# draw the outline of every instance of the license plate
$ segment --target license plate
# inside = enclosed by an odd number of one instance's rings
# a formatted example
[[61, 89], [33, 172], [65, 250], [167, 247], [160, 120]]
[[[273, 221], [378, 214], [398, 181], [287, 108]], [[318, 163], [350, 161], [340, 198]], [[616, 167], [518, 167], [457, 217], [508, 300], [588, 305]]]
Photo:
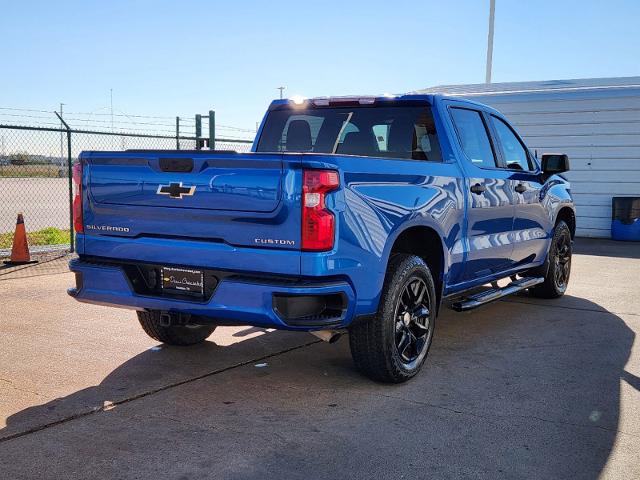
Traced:
[[162, 280], [162, 287], [164, 291], [168, 293], [194, 295], [199, 296], [203, 295], [204, 278], [203, 271], [197, 270], [168, 267], [163, 267], [161, 272]]

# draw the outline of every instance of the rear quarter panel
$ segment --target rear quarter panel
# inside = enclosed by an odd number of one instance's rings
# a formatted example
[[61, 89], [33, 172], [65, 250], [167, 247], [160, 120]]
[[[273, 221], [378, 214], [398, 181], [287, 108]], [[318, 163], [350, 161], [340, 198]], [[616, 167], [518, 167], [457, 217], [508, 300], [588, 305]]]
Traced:
[[[300, 155], [303, 168], [326, 168], [340, 170], [342, 189], [329, 196], [328, 205], [337, 215], [337, 240], [333, 251], [321, 253], [302, 252], [300, 272], [304, 275], [332, 274], [344, 277], [352, 283], [357, 293], [356, 315], [367, 315], [376, 311], [385, 276], [388, 259], [394, 242], [402, 232], [411, 227], [422, 226], [431, 228], [439, 235], [444, 256], [444, 282], [460, 274], [464, 258], [463, 237], [464, 211], [463, 178], [456, 163], [447, 161], [441, 163], [409, 160], [333, 156]], [[446, 159], [447, 141], [440, 146]]]

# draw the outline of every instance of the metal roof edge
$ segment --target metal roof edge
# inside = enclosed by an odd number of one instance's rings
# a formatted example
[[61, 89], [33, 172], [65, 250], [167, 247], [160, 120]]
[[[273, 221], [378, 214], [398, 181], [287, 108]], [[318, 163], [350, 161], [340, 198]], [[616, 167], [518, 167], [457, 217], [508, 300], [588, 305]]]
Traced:
[[527, 82], [506, 82], [486, 84], [476, 84], [442, 85], [414, 91], [410, 94], [432, 94], [437, 93], [449, 96], [480, 96], [548, 92], [560, 92], [617, 89], [640, 88], [640, 76], [633, 77], [620, 77], [562, 80], [535, 81]]

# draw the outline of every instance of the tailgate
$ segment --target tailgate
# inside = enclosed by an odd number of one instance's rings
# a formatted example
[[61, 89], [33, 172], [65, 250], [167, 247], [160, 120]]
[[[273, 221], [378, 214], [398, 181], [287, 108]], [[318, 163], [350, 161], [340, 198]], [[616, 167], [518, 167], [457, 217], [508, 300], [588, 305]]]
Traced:
[[[132, 151], [128, 152], [86, 152], [82, 153], [83, 171], [83, 213], [87, 255], [126, 257], [133, 255], [133, 243], [104, 244], [117, 237], [134, 237], [142, 245], [145, 238], [165, 239], [177, 248], [180, 242], [191, 241], [271, 249], [298, 250], [300, 241], [300, 169], [296, 167], [300, 160], [292, 156], [285, 158], [280, 154], [228, 153], [181, 151]], [[181, 263], [177, 257], [174, 263]]]
[[148, 154], [141, 157], [121, 153], [117, 155], [93, 155], [89, 163], [89, 195], [96, 204], [105, 204], [169, 208], [259, 212], [270, 212], [275, 210], [281, 198], [282, 159], [280, 155], [230, 154], [173, 154], [168, 156], [160, 154]]

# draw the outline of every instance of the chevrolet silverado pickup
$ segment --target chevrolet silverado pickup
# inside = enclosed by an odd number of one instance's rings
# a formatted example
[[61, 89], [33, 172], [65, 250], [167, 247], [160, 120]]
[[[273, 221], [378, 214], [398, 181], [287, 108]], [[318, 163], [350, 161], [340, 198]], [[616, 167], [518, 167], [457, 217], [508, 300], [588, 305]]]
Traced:
[[362, 373], [379, 382], [403, 382], [421, 369], [433, 340], [436, 317], [442, 304], [462, 312], [523, 290], [536, 297], [553, 298], [564, 295], [569, 279], [576, 214], [568, 183], [561, 174], [570, 168], [566, 154], [543, 154], [539, 162], [506, 118], [496, 110], [474, 102], [437, 95], [404, 95], [377, 97], [332, 97], [272, 101], [249, 153], [226, 151], [143, 150], [82, 152], [75, 170], [74, 219], [78, 257], [69, 263], [77, 282], [68, 292], [79, 301], [135, 310], [143, 330], [155, 340], [173, 345], [191, 345], [204, 341], [218, 325], [244, 325], [311, 332], [329, 342], [347, 332], [354, 364]]

